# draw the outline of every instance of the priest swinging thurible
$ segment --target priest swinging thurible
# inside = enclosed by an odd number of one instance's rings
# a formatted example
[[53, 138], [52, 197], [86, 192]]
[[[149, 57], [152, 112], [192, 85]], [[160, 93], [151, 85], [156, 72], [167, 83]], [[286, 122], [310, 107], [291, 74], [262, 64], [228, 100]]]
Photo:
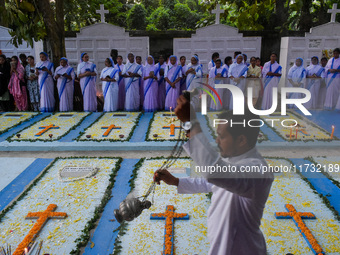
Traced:
[[[257, 139], [259, 132], [259, 128], [246, 126], [230, 126], [226, 124], [218, 125], [216, 142], [221, 152], [217, 152], [203, 133], [198, 121], [195, 121], [195, 114], [190, 102], [183, 96], [179, 96], [175, 113], [182, 122], [189, 122], [193, 123], [187, 135], [190, 139], [183, 147], [198, 166], [236, 166], [237, 172], [227, 172], [201, 173], [203, 178], [177, 178], [164, 169], [156, 171], [153, 180], [159, 184], [163, 180], [166, 184], [177, 186], [178, 193], [185, 194], [213, 192], [211, 203], [208, 214], [208, 238], [210, 242], [209, 255], [229, 255], [233, 254], [244, 255], [261, 255], [266, 254], [266, 245], [264, 237], [260, 229], [261, 220], [266, 202], [268, 198], [273, 179], [273, 173], [246, 173], [239, 171], [242, 166], [259, 166], [267, 164], [256, 148]], [[241, 121], [260, 118], [248, 110], [242, 115], [233, 115], [231, 111], [222, 113], [218, 118], [229, 119], [237, 118]]]

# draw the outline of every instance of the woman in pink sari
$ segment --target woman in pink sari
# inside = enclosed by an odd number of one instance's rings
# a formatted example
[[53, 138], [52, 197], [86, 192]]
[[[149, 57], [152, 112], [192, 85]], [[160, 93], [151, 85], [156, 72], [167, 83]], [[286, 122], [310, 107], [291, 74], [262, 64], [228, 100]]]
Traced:
[[13, 56], [11, 60], [11, 72], [10, 70], [11, 78], [8, 87], [9, 91], [13, 96], [15, 101], [16, 107], [19, 111], [26, 111], [27, 109], [27, 97], [26, 86], [24, 82], [24, 79], [25, 71], [19, 60], [17, 56]]

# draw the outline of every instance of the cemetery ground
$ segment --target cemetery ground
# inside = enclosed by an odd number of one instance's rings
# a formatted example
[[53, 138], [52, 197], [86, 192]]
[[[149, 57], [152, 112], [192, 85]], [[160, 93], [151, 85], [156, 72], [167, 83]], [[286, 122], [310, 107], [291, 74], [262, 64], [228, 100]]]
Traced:
[[[37, 246], [42, 244], [42, 252], [52, 254], [158, 254], [164, 250], [164, 220], [150, 220], [151, 215], [165, 212], [167, 206], [173, 206], [176, 212], [189, 214], [189, 220], [175, 220], [172, 247], [176, 254], [206, 254], [208, 250], [206, 216], [210, 201], [206, 194], [188, 195], [178, 195], [176, 190], [163, 184], [156, 188], [153, 206], [132, 222], [117, 230], [120, 225], [114, 219], [113, 211], [132, 189], [137, 197], [144, 194], [152, 182], [152, 173], [159, 168], [175, 144], [178, 132], [176, 120], [171, 112], [145, 113], [122, 113], [94, 113], [84, 116], [74, 113], [39, 114], [19, 122], [19, 113], [4, 113], [0, 117], [7, 118], [8, 127], [2, 127], [4, 131], [0, 136], [1, 179], [0, 184], [0, 209], [3, 213], [1, 219], [0, 246], [11, 244], [13, 249], [17, 249], [36, 223], [35, 219], [24, 219], [30, 213], [38, 213], [49, 210], [49, 206], [58, 205], [54, 209], [57, 215], [67, 214], [67, 218], [49, 219], [36, 238]], [[303, 171], [299, 173], [276, 175], [264, 214], [261, 227], [266, 239], [269, 254], [285, 254], [289, 252], [295, 254], [339, 254], [340, 243], [338, 236], [340, 229], [339, 215], [340, 207], [339, 173], [335, 171], [328, 174], [311, 172], [304, 167], [305, 164], [340, 164], [339, 145], [339, 124], [332, 112], [313, 112], [313, 116], [309, 118], [302, 117], [298, 111], [289, 111], [290, 118], [296, 118], [300, 126], [298, 131], [291, 132], [289, 127], [285, 129], [271, 128], [265, 123], [259, 138], [258, 149], [270, 165], [302, 166]], [[190, 167], [190, 162], [185, 152], [172, 168], [178, 177], [189, 176], [183, 169]], [[214, 130], [209, 119], [213, 114], [205, 116], [197, 115], [204, 131], [209, 140], [214, 145]], [[298, 229], [295, 224], [300, 223], [289, 219], [289, 214], [285, 215], [287, 210], [310, 214], [310, 218], [300, 217], [307, 229]], [[82, 169], [88, 178], [71, 172], [74, 167]], [[171, 135], [171, 123], [175, 135]], [[95, 208], [100, 208], [99, 214]]]

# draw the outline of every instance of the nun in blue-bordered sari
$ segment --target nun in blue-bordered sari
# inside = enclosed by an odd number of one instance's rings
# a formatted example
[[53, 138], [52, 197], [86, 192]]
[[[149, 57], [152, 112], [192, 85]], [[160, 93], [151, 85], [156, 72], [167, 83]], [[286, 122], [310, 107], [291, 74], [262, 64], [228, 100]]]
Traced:
[[57, 84], [59, 100], [59, 111], [63, 112], [64, 111], [73, 111], [73, 103], [74, 87], [74, 83], [75, 75], [74, 70], [68, 63], [68, 59], [64, 57], [60, 59], [60, 66], [58, 67], [57, 68], [55, 72], [54, 79], [57, 80]]
[[40, 95], [40, 111], [45, 112], [53, 112], [55, 109], [54, 86], [53, 76], [54, 74], [54, 66], [52, 62], [50, 62], [48, 55], [46, 52], [41, 52], [40, 55], [40, 59], [41, 61], [36, 64], [36, 74], [39, 78], [38, 79]]
[[149, 55], [145, 66], [143, 69], [144, 100], [143, 105], [143, 110], [146, 112], [152, 112], [157, 110], [158, 108], [158, 79], [160, 78], [159, 74], [159, 70], [161, 70], [155, 64], [154, 58], [150, 55]]
[[181, 65], [178, 65], [177, 61], [177, 57], [173, 55], [171, 55], [169, 65], [166, 67], [164, 77], [165, 77], [166, 85], [166, 93], [165, 106], [165, 110], [167, 111], [171, 109], [175, 109], [177, 105], [177, 100], [180, 94], [181, 85], [180, 83], [182, 76], [182, 69]]
[[324, 68], [319, 64], [319, 60], [317, 56], [315, 56], [311, 58], [311, 63], [306, 69], [307, 74], [306, 84], [306, 88], [310, 91], [311, 95], [311, 99], [306, 103], [303, 105], [308, 109], [314, 109], [318, 108], [318, 103], [320, 100], [320, 89], [322, 81], [322, 73], [324, 72]]
[[140, 102], [139, 80], [142, 75], [142, 66], [136, 63], [135, 60], [134, 56], [131, 52], [128, 55], [128, 60], [124, 67], [123, 74], [125, 82], [125, 90], [126, 94], [125, 103], [125, 110], [128, 111], [137, 111], [139, 110]]
[[282, 72], [282, 68], [276, 61], [277, 57], [276, 53], [272, 53], [270, 57], [270, 61], [266, 62], [262, 70], [263, 83], [263, 87], [264, 91], [263, 90], [262, 109], [265, 110], [270, 109], [272, 106], [273, 92], [272, 92], [274, 87], [278, 87]]
[[95, 112], [97, 109], [96, 81], [97, 71], [95, 64], [89, 61], [89, 57], [87, 53], [82, 53], [81, 56], [81, 60], [80, 58], [81, 63], [78, 66], [77, 70], [77, 74], [80, 79], [80, 85], [83, 97], [83, 101], [84, 109], [85, 112]]
[[[288, 82], [287, 83], [287, 87], [304, 88], [305, 88], [306, 76], [307, 72], [303, 66], [303, 59], [298, 57], [295, 61], [295, 63], [289, 70], [287, 77]], [[303, 93], [289, 93], [291, 94], [287, 96], [291, 99], [299, 99], [303, 97]], [[296, 105], [291, 104], [293, 105], [288, 105], [289, 109], [290, 108]]]
[[186, 80], [186, 90], [192, 90], [196, 88], [202, 86], [197, 82], [200, 82], [203, 75], [202, 67], [201, 67], [198, 56], [194, 55], [191, 58], [191, 63], [188, 64], [188, 68], [186, 72], [187, 79]]
[[113, 61], [110, 57], [105, 60], [105, 66], [106, 66], [102, 71], [100, 77], [100, 78], [102, 82], [102, 87], [104, 102], [103, 112], [110, 112], [117, 111], [118, 109], [118, 99], [119, 89], [118, 85], [119, 75], [119, 68], [117, 67], [113, 67], [115, 66]]
[[332, 110], [336, 107], [336, 109], [340, 108], [340, 101], [337, 107], [336, 106], [338, 101], [339, 101], [340, 93], [340, 60], [339, 56], [340, 50], [339, 48], [335, 48], [333, 52], [334, 57], [328, 60], [328, 62], [325, 68], [327, 73], [326, 86], [326, 97], [325, 101], [324, 108], [328, 110]]
[[[236, 86], [244, 92], [245, 90], [246, 84], [246, 80], [248, 68], [246, 64], [243, 63], [244, 56], [240, 53], [236, 58], [236, 62], [231, 65], [228, 72], [228, 76], [230, 79], [230, 83]], [[232, 94], [230, 98], [229, 109], [233, 109], [233, 99]]]
[[[224, 104], [223, 100], [225, 100], [225, 96], [224, 95], [228, 90], [223, 89], [219, 88], [215, 88], [215, 84], [229, 84], [229, 79], [227, 78], [228, 74], [227, 69], [226, 69], [221, 65], [222, 63], [221, 59], [217, 59], [215, 62], [215, 66], [211, 68], [210, 72], [209, 73], [209, 84], [215, 89], [217, 93], [220, 97]], [[223, 106], [219, 101], [218, 97], [215, 93], [211, 93], [214, 99], [210, 101], [210, 110], [213, 111], [218, 111], [222, 110]], [[227, 98], [227, 99], [229, 103], [229, 98]], [[230, 98], [230, 94], [228, 93], [228, 94]]]

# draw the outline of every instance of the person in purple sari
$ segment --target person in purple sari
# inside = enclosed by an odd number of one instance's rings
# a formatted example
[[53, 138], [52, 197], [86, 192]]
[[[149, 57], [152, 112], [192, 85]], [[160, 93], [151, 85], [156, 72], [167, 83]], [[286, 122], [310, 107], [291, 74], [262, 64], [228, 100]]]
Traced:
[[264, 89], [262, 103], [262, 109], [265, 110], [270, 109], [272, 105], [272, 101], [273, 95], [272, 97], [273, 89], [274, 87], [278, 87], [279, 82], [282, 74], [282, 68], [276, 61], [277, 57], [277, 53], [272, 53], [270, 57], [270, 61], [266, 62], [262, 70], [262, 77], [264, 77], [263, 85]]
[[160, 69], [159, 72], [160, 78], [158, 81], [158, 104], [159, 110], [163, 110], [165, 106], [165, 101], [166, 93], [164, 75], [164, 71], [167, 65], [166, 65], [164, 57], [161, 54], [159, 57], [159, 62], [155, 65]]
[[74, 87], [74, 83], [75, 75], [74, 70], [68, 63], [68, 59], [64, 57], [60, 59], [60, 66], [58, 67], [57, 68], [55, 72], [54, 79], [57, 80], [57, 84], [59, 100], [59, 111], [63, 112], [64, 111], [73, 111], [73, 101]]
[[150, 54], [147, 59], [147, 63], [144, 68], [143, 70], [144, 98], [143, 110], [146, 112], [152, 112], [157, 110], [158, 108], [158, 85], [159, 69], [155, 64], [154, 59]]
[[87, 53], [82, 53], [81, 56], [81, 62], [78, 66], [77, 70], [77, 74], [80, 79], [80, 84], [82, 92], [84, 105], [84, 111], [87, 112], [94, 112], [97, 110], [97, 106], [96, 83], [96, 78], [97, 74], [96, 65], [93, 63], [89, 61], [89, 57]]
[[[325, 69], [326, 69], [327, 74], [326, 85], [327, 86], [326, 97], [324, 107], [324, 109], [331, 110], [332, 110], [336, 107], [337, 101], [339, 100], [340, 80], [340, 57], [339, 59], [340, 49], [338, 48], [337, 48], [333, 50], [333, 58], [329, 59]], [[339, 102], [339, 106], [340, 108], [340, 104]]]
[[118, 110], [124, 110], [125, 102], [125, 85], [124, 78], [122, 75], [122, 71], [124, 70], [123, 57], [120, 55], [117, 56], [117, 61], [116, 68], [120, 69], [119, 70], [119, 76], [118, 85], [119, 89], [118, 96]]
[[171, 54], [170, 58], [170, 62], [168, 66], [166, 67], [164, 77], [165, 77], [166, 85], [166, 93], [165, 106], [165, 110], [167, 111], [171, 109], [175, 109], [177, 104], [177, 98], [179, 97], [180, 93], [180, 83], [182, 76], [182, 71], [181, 73], [182, 68], [180, 64], [179, 66], [177, 62], [177, 57]]
[[44, 52], [40, 52], [40, 59], [41, 61], [36, 64], [36, 76], [39, 76], [38, 81], [40, 89], [40, 111], [43, 112], [53, 112], [55, 109], [54, 85], [53, 77], [54, 73], [54, 67], [53, 63], [49, 61], [48, 54]]

